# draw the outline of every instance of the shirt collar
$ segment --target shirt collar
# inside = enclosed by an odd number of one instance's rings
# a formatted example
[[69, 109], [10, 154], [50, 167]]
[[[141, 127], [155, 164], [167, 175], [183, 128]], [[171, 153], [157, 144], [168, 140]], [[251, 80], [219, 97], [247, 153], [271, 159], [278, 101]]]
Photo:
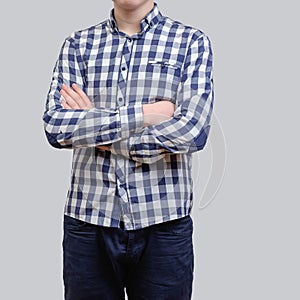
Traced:
[[[149, 28], [151, 28], [157, 24], [161, 21], [163, 17], [156, 3], [154, 3], [154, 7], [153, 8], [141, 21], [141, 31], [139, 34], [143, 33]], [[118, 28], [117, 23], [114, 17], [114, 9], [112, 9], [110, 13], [110, 17], [108, 21], [108, 26], [112, 32], [118, 32]]]

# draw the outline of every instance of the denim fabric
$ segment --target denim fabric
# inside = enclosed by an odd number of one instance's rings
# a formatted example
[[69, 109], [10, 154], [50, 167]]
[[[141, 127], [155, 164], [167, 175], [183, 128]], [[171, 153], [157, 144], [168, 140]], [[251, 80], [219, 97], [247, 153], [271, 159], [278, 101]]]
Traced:
[[98, 300], [105, 299], [110, 300], [125, 299], [125, 290], [129, 300], [139, 299], [158, 300], [186, 300], [191, 299], [194, 261], [192, 238], [193, 228], [193, 223], [190, 216], [137, 230], [128, 231], [118, 228], [113, 228], [94, 225], [64, 215], [64, 237], [63, 241], [64, 259], [63, 271], [66, 300]]

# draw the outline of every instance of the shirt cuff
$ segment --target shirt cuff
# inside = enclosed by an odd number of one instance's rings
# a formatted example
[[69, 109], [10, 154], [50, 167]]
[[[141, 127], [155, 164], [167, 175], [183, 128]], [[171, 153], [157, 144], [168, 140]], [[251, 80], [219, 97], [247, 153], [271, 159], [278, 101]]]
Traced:
[[121, 138], [124, 139], [129, 138], [131, 134], [136, 132], [140, 130], [143, 126], [143, 113], [142, 104], [140, 103], [138, 104], [122, 106], [119, 109], [120, 114], [121, 130]]

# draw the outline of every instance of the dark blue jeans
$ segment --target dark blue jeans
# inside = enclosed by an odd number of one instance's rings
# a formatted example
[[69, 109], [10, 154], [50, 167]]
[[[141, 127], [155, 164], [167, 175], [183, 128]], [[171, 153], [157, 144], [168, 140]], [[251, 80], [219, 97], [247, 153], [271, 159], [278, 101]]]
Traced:
[[125, 288], [129, 300], [141, 299], [156, 300], [186, 300], [191, 299], [192, 290], [194, 257], [192, 240], [193, 224], [190, 216], [141, 229], [128, 232], [118, 228], [112, 228], [92, 225], [65, 215], [64, 222], [64, 236], [63, 243], [64, 257], [63, 272], [66, 300], [116, 300], [125, 299]]

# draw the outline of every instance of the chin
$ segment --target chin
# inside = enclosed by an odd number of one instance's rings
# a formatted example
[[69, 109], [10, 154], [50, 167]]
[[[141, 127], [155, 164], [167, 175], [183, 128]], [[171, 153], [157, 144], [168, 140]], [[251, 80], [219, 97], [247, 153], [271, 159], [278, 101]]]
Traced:
[[128, 10], [133, 10], [138, 8], [142, 6], [153, 5], [153, 0], [114, 0], [114, 5], [117, 5], [123, 9]]

